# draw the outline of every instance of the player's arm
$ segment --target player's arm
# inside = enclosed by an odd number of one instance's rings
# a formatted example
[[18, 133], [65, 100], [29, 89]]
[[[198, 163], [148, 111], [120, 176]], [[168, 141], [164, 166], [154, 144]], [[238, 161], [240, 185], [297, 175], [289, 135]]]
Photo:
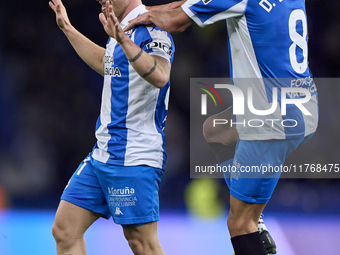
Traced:
[[153, 24], [165, 31], [172, 33], [178, 33], [182, 32], [193, 23], [192, 19], [186, 14], [180, 6], [173, 9], [152, 9], [148, 12], [142, 14], [130, 21], [126, 28], [123, 30], [127, 31], [137, 25], [149, 25]]
[[105, 48], [101, 47], [94, 43], [74, 28], [69, 21], [66, 9], [63, 4], [61, 0], [53, 0], [48, 3], [56, 15], [56, 21], [58, 26], [62, 30], [77, 53], [82, 59], [85, 63], [89, 65], [92, 69], [96, 71], [102, 75], [104, 75], [104, 62]]
[[169, 61], [161, 57], [157, 56], [152, 56], [148, 54], [131, 40], [128, 36], [126, 36], [119, 23], [112, 9], [112, 7], [107, 1], [106, 6], [106, 14], [107, 20], [102, 12], [99, 17], [102, 24], [104, 28], [108, 35], [116, 39], [116, 40], [120, 45], [129, 61], [131, 65], [139, 75], [147, 81], [154, 86], [158, 88], [162, 88], [169, 81], [170, 73], [171, 66]]

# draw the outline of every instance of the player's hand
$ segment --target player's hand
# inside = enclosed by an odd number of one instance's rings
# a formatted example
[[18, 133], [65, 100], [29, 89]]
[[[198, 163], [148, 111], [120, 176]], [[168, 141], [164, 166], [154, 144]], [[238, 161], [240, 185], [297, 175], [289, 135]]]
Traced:
[[56, 15], [56, 22], [58, 26], [61, 30], [63, 30], [67, 28], [67, 26], [70, 26], [71, 24], [68, 17], [66, 10], [61, 0], [51, 0], [49, 3], [49, 5]]
[[119, 22], [113, 11], [113, 8], [111, 4], [107, 0], [106, 5], [106, 18], [103, 12], [99, 14], [99, 18], [101, 22], [106, 33], [111, 37], [115, 38], [117, 42], [121, 44], [127, 37], [124, 32], [120, 26]]
[[150, 12], [146, 12], [129, 21], [128, 25], [124, 28], [124, 31], [127, 31], [133, 28], [138, 25], [143, 25], [147, 26], [149, 25], [153, 25], [153, 23], [150, 18], [151, 17], [149, 13]]

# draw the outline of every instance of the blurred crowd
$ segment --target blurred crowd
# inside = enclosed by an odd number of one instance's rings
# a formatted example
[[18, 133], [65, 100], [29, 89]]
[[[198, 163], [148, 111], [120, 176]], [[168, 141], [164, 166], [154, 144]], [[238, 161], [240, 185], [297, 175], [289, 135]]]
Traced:
[[[102, 77], [93, 71], [81, 61], [55, 22], [55, 16], [47, 1], [25, 1], [26, 4], [0, 1], [0, 206], [12, 208], [56, 208], [60, 195], [72, 173], [91, 150], [95, 142], [94, 132], [96, 120], [99, 114], [102, 84]], [[173, 35], [176, 50], [171, 77], [171, 92], [168, 119], [166, 128], [168, 160], [160, 189], [161, 209], [185, 209], [185, 200], [183, 194], [191, 181], [189, 173], [189, 86], [191, 77], [229, 77], [229, 72], [227, 52], [225, 22], [220, 22], [203, 29], [193, 25], [183, 33]], [[340, 74], [338, 63], [340, 59], [340, 2], [336, 1], [306, 0], [309, 31], [309, 63], [315, 77], [327, 77], [338, 78]], [[282, 179], [279, 184], [268, 207], [273, 210], [315, 212], [340, 212], [340, 192], [340, 179]], [[318, 86], [320, 102], [320, 121], [319, 130], [308, 144], [289, 158], [289, 162], [318, 163], [340, 163], [340, 138], [338, 134], [340, 126], [339, 109], [340, 83], [329, 86]], [[105, 47], [107, 37], [98, 19], [100, 7], [95, 0], [64, 0], [72, 24], [81, 32], [96, 43]], [[223, 198], [229, 193], [222, 180], [213, 180], [219, 188]], [[155, 0], [147, 0], [143, 4], [150, 5], [162, 3]]]

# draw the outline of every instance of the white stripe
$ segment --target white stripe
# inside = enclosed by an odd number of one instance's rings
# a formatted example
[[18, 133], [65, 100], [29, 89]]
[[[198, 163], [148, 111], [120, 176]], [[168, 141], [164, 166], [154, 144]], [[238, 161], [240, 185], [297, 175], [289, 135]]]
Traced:
[[83, 164], [77, 172], [77, 175], [81, 175], [80, 174], [86, 165], [88, 160], [89, 161], [90, 160], [90, 156], [88, 156], [83, 162]]
[[[104, 75], [104, 83], [102, 95], [102, 100], [100, 117], [101, 125], [95, 133], [97, 140], [98, 149], [94, 149], [93, 158], [102, 162], [106, 163], [109, 158], [110, 154], [108, 152], [108, 143], [112, 136], [109, 134], [108, 125], [111, 121], [111, 95], [112, 97], [111, 83], [112, 77], [109, 75]], [[112, 37], [109, 43], [106, 48], [105, 56], [113, 56], [114, 49], [117, 43]], [[104, 66], [110, 68], [112, 64], [110, 62]]]
[[[251, 85], [253, 89], [253, 97], [257, 100], [253, 100], [254, 108], [264, 110], [272, 108], [272, 103], [269, 103], [262, 75], [257, 60], [249, 32], [246, 17], [244, 16], [237, 21], [233, 18], [227, 20], [227, 25], [232, 62], [232, 68], [233, 72], [234, 84], [240, 88], [245, 96], [248, 94], [248, 89]], [[285, 133], [284, 128], [281, 124], [282, 118], [280, 111], [280, 107], [277, 107], [274, 113], [264, 116], [255, 115], [248, 110], [248, 107], [245, 107], [245, 115], [236, 115], [236, 122], [241, 123], [246, 122], [245, 128], [243, 125], [236, 125], [240, 138], [244, 140], [252, 140], [257, 139], [261, 140], [274, 139], [285, 139]], [[248, 127], [247, 122], [252, 119], [259, 119], [268, 125], [258, 128], [252, 127]], [[276, 119], [273, 129], [270, 122], [266, 121], [266, 119]], [[248, 102], [247, 96], [245, 99]]]
[[318, 106], [317, 99], [316, 95], [315, 95], [311, 97], [310, 101], [302, 105], [312, 114], [308, 116], [303, 114], [304, 121], [305, 125], [305, 136], [315, 132], [317, 128], [318, 118]]
[[[128, 107], [126, 119], [127, 137], [125, 160], [124, 165], [128, 166], [131, 165], [145, 164], [160, 168], [162, 165], [162, 146], [163, 142], [161, 134], [158, 133], [155, 123], [155, 112], [160, 89], [156, 88], [139, 76], [135, 71], [131, 65], [129, 65], [129, 86]], [[134, 42], [134, 33], [131, 38]]]

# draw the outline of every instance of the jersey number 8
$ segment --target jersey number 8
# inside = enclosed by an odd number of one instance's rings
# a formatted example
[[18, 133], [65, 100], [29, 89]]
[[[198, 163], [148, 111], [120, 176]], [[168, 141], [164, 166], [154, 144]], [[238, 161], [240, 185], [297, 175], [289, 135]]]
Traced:
[[[293, 42], [289, 48], [289, 52], [290, 62], [292, 67], [297, 73], [301, 74], [305, 72], [308, 66], [307, 60], [308, 58], [307, 34], [307, 23], [306, 16], [303, 10], [297, 9], [290, 14], [289, 19], [289, 34], [290, 38]], [[297, 46], [302, 50], [303, 60], [302, 62], [298, 62], [297, 57]], [[302, 36], [297, 30], [297, 21], [302, 21]]]

